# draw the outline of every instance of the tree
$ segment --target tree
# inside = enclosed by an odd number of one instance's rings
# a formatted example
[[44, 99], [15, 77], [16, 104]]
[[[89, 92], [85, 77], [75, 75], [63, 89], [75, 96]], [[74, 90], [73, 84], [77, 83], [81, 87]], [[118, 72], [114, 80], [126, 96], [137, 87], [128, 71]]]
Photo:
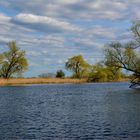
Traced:
[[56, 73], [56, 78], [64, 78], [65, 76], [65, 74], [62, 70], [58, 70]]
[[107, 76], [108, 81], [117, 81], [122, 79], [126, 77], [125, 74], [122, 73], [122, 69], [119, 69], [115, 67], [106, 66]]
[[106, 66], [105, 65], [101, 63], [97, 63], [97, 64], [91, 66], [91, 70], [89, 76], [88, 81], [93, 82], [103, 82], [114, 81], [118, 81], [121, 77], [122, 79], [122, 74], [120, 70], [116, 70], [114, 67], [110, 67]]
[[118, 42], [116, 42], [109, 44], [107, 49], [105, 51], [106, 65], [110, 67], [114, 67], [118, 69], [124, 69], [133, 73], [134, 76], [136, 81], [133, 80], [133, 84], [139, 84], [140, 82], [140, 55], [139, 57], [140, 49], [140, 38], [139, 29], [140, 25], [139, 24], [135, 24], [132, 30], [134, 34], [135, 40], [125, 44], [122, 44]]
[[49, 73], [51, 72], [47, 73], [43, 73], [37, 76], [40, 78], [55, 78], [56, 76], [56, 74], [54, 73]]
[[20, 50], [19, 46], [18, 48], [16, 43], [17, 42], [13, 41], [9, 43], [8, 42], [8, 46], [9, 50], [1, 54], [0, 55], [0, 77], [8, 79], [6, 78], [10, 78], [16, 74], [22, 74], [26, 69], [27, 71], [28, 65], [28, 63], [26, 58], [25, 57], [25, 51]]
[[65, 65], [66, 69], [72, 71], [73, 73], [73, 77], [77, 78], [81, 78], [85, 75], [84, 74], [90, 66], [84, 59], [82, 55], [76, 55], [78, 56], [74, 56], [70, 58], [69, 58]]

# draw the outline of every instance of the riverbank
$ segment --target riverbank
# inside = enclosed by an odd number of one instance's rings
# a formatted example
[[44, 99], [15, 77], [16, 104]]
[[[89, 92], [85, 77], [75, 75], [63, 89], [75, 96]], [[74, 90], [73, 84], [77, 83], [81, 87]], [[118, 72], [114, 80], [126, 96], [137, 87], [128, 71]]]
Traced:
[[[0, 86], [6, 86], [11, 85], [9, 86], [16, 85], [25, 85], [40, 84], [64, 84], [71, 83], [75, 84], [84, 83], [88, 83], [88, 81], [85, 77], [85, 79], [80, 79], [64, 78], [14, 78], [12, 79], [0, 79]], [[122, 79], [118, 81], [113, 81], [116, 82], [127, 82], [131, 80], [129, 79]]]
[[57, 84], [72, 83], [76, 83], [74, 84], [79, 83], [86, 83], [87, 81], [87, 79], [78, 79], [64, 78], [65, 79], [57, 78], [17, 78], [13, 79], [0, 79], [0, 86], [13, 85], [19, 85], [34, 84]]

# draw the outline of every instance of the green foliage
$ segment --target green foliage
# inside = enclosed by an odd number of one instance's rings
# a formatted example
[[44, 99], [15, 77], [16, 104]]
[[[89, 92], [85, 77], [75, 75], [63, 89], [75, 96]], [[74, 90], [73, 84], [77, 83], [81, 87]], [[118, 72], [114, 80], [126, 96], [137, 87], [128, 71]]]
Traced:
[[66, 69], [72, 71], [73, 73], [73, 77], [76, 78], [80, 78], [84, 77], [84, 76], [87, 72], [90, 66], [84, 59], [82, 55], [79, 55], [69, 58], [65, 65]]
[[62, 70], [58, 70], [56, 73], [56, 78], [64, 78], [65, 76], [65, 74]]
[[7, 78], [5, 79], [9, 78], [13, 77], [12, 76], [16, 74], [18, 75], [22, 74], [26, 69], [27, 71], [28, 65], [28, 63], [26, 58], [25, 57], [25, 51], [20, 50], [20, 48], [18, 48], [15, 41], [11, 42], [8, 45], [9, 50], [1, 54], [0, 55], [0, 77]]
[[136, 74], [136, 75], [140, 75], [140, 58], [132, 47], [127, 44], [122, 45], [119, 43], [113, 43], [109, 44], [109, 47], [105, 50], [106, 62], [105, 62], [107, 66], [111, 67], [115, 67], [117, 69], [122, 69], [122, 68], [132, 72]]
[[117, 81], [121, 79], [123, 75], [120, 70], [110, 67], [102, 65], [104, 64], [98, 63], [94, 65], [91, 67], [91, 72], [90, 72], [88, 81], [93, 82], [104, 82], [113, 81]]
[[134, 35], [135, 39], [135, 40], [132, 41], [125, 44], [122, 44], [118, 42], [113, 43], [109, 44], [108, 45], [107, 49], [105, 51], [105, 57], [106, 59], [105, 64], [110, 67], [118, 69], [124, 69], [133, 73], [134, 77], [134, 79], [138, 79], [136, 80], [137, 82], [135, 83], [140, 83], [140, 51], [140, 32], [139, 30], [140, 26], [140, 22], [135, 22], [133, 28], [132, 26], [132, 31]]

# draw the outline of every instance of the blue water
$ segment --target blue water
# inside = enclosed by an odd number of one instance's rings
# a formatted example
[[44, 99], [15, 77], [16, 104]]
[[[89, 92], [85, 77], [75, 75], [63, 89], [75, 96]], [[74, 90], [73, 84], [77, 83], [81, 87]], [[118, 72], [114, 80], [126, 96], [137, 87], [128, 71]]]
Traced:
[[96, 140], [140, 140], [140, 90], [129, 89], [129, 83], [100, 83], [96, 84], [79, 84], [49, 85], [20, 86], [6, 87], [0, 87], [0, 140], [83, 140], [87, 139]]

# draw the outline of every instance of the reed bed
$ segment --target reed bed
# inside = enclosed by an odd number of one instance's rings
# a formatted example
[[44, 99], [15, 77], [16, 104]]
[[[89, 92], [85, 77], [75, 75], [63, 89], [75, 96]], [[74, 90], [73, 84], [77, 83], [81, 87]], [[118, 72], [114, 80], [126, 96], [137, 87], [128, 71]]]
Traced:
[[0, 86], [11, 85], [19, 85], [34, 84], [57, 84], [72, 83], [84, 83], [88, 81], [85, 79], [76, 79], [66, 78], [62, 79], [58, 78], [16, 78], [14, 79], [0, 79]]

